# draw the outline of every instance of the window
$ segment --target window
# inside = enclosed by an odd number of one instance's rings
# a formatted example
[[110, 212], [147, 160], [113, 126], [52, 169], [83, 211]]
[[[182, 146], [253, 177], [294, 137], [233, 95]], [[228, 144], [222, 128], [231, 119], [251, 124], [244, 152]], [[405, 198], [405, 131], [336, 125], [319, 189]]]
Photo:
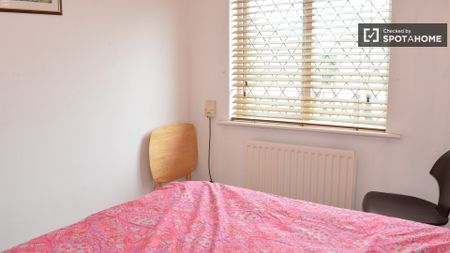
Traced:
[[389, 48], [366, 48], [358, 47], [358, 23], [386, 23], [390, 21], [390, 0], [232, 0], [232, 81], [231, 96], [233, 120], [263, 121], [347, 127], [358, 129], [385, 130], [386, 125], [389, 69]]

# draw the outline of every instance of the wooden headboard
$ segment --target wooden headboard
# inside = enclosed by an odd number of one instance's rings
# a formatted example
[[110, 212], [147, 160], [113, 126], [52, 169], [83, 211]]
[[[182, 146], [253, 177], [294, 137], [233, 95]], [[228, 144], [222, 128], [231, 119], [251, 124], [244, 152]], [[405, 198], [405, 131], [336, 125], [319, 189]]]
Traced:
[[165, 126], [158, 128], [151, 133], [149, 147], [149, 155], [150, 167], [156, 187], [158, 187], [163, 183], [171, 181], [185, 176], [190, 181], [192, 171], [194, 171], [197, 165], [198, 155], [197, 141], [195, 129], [193, 124], [183, 123]]

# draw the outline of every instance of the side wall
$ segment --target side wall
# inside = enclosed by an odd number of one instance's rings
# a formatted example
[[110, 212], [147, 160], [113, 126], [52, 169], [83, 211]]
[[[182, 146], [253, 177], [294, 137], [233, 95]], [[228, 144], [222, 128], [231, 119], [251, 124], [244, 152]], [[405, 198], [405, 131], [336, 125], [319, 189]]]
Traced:
[[164, 124], [188, 119], [188, 106], [185, 64], [184, 35], [180, 2], [173, 0], [138, 0], [130, 1], [108, 0], [63, 0], [64, 16], [58, 16], [6, 13], [0, 13], [0, 250], [77, 221], [93, 213], [128, 200], [134, 199], [150, 191], [152, 186], [147, 159], [147, 135], [154, 128]]

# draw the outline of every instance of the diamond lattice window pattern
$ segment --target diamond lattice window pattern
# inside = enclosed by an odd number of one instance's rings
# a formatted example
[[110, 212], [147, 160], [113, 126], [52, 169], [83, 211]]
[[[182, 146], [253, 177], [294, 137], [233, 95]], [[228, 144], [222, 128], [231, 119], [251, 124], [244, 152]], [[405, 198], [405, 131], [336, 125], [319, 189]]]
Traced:
[[233, 0], [232, 5], [232, 115], [233, 119], [307, 124], [348, 127], [360, 129], [370, 129], [385, 130], [387, 110], [389, 59], [389, 48], [368, 48], [358, 47], [358, 23], [386, 23], [390, 21], [390, 0]]

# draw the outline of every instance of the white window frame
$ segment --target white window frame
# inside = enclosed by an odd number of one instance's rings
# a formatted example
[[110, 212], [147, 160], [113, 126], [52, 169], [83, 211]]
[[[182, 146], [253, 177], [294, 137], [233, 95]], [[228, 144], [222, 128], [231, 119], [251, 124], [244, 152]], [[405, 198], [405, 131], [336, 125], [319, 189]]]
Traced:
[[[361, 124], [345, 124], [330, 122], [321, 123], [305, 120], [291, 120], [287, 119], [275, 120], [257, 118], [236, 116], [235, 112], [236, 112], [235, 108], [236, 104], [232, 101], [235, 101], [235, 87], [233, 87], [233, 80], [236, 76], [232, 74], [236, 72], [233, 63], [233, 56], [236, 52], [233, 46], [234, 41], [233, 40], [235, 29], [232, 29], [236, 22], [233, 22], [233, 3], [236, 0], [230, 0], [230, 92], [230, 98], [229, 105], [230, 119], [233, 121], [240, 121], [258, 123], [271, 123], [307, 126], [320, 126], [345, 128], [349, 128], [355, 130], [373, 130], [385, 132], [386, 131], [387, 115], [387, 107], [386, 110], [386, 114], [384, 118], [384, 124], [380, 127], [373, 127], [369, 125]], [[309, 14], [307, 8], [312, 9], [313, 1], [324, 1], [322, 0], [307, 0], [303, 2], [303, 5], [308, 7], [302, 10], [304, 15], [313, 19], [313, 16]], [[303, 48], [301, 48], [302, 54], [311, 54], [312, 50], [312, 47], [308, 49], [308, 45], [303, 44]], [[386, 70], [388, 74], [386, 79], [388, 83], [389, 71], [389, 59], [388, 61]], [[389, 22], [391, 18], [390, 14], [392, 8], [390, 0], [389, 2]], [[303, 20], [303, 24], [308, 23], [312, 24], [311, 20]], [[302, 100], [306, 95], [302, 95], [300, 102], [301, 104], [306, 103]], [[302, 86], [308, 86], [308, 81], [302, 82]], [[390, 57], [389, 49], [386, 49], [388, 57]], [[302, 91], [309, 90], [302, 87]], [[387, 106], [387, 96], [386, 94], [386, 108]], [[304, 72], [301, 76], [305, 76]]]

